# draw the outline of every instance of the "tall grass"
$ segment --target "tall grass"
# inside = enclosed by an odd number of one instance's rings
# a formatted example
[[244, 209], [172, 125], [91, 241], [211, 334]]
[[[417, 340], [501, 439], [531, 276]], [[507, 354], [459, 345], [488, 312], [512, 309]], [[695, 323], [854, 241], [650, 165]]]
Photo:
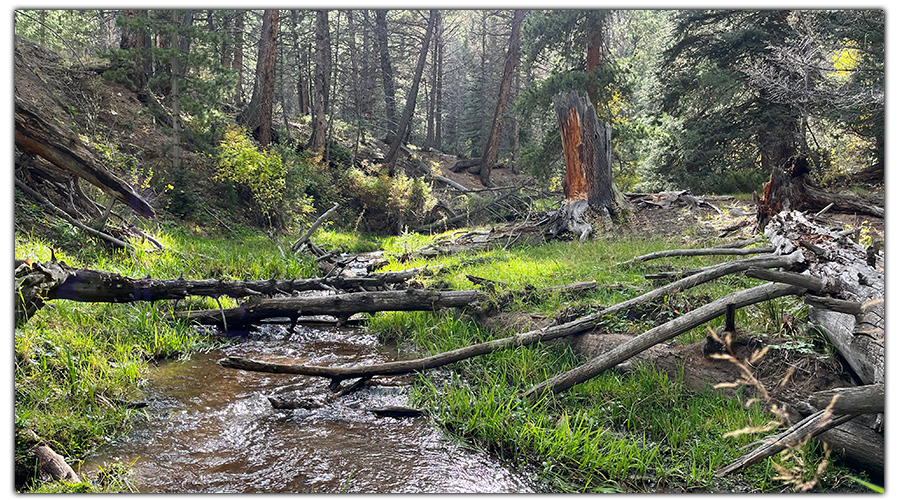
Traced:
[[[161, 359], [183, 356], [212, 347], [221, 342], [193, 329], [187, 322], [172, 319], [172, 303], [96, 304], [57, 300], [49, 302], [25, 324], [15, 329], [15, 414], [17, 470], [28, 475], [28, 449], [34, 442], [31, 431], [64, 456], [77, 459], [107, 440], [127, 430], [137, 411], [131, 403], [141, 400], [140, 384], [151, 363]], [[111, 251], [89, 242], [74, 252], [61, 249], [34, 235], [15, 235], [15, 258], [48, 261], [53, 257], [72, 266], [108, 271], [136, 278], [147, 276], [160, 279], [200, 279], [213, 277], [238, 280], [277, 278], [303, 278], [313, 276], [313, 259], [291, 253], [288, 239], [274, 240], [261, 233], [246, 232], [231, 240], [213, 239], [182, 228], [171, 228], [150, 234], [164, 245], [165, 250], [157, 250], [146, 242], [135, 251]], [[224, 306], [234, 303], [223, 299]]]
[[[744, 407], [740, 399], [712, 392], [695, 392], [653, 367], [641, 366], [625, 376], [610, 370], [563, 393], [535, 403], [521, 399], [524, 392], [537, 383], [577, 366], [581, 362], [565, 343], [524, 347], [461, 361], [441, 372], [419, 376], [413, 402], [430, 408], [432, 417], [453, 434], [512, 461], [536, 464], [548, 481], [564, 491], [595, 492], [622, 491], [730, 491], [739, 480], [742, 491], [779, 491], [770, 462], [754, 465], [738, 479], [718, 479], [713, 474], [741, 454], [740, 448], [759, 437], [723, 437], [731, 430], [763, 424], [771, 418], [764, 406]], [[407, 262], [405, 266], [432, 265], [439, 271], [423, 280], [426, 284], [471, 289], [467, 274], [506, 283], [509, 289], [541, 288], [578, 281], [596, 280], [601, 289], [577, 298], [544, 293], [538, 303], [515, 302], [512, 309], [552, 317], [567, 306], [583, 312], [600, 309], [647, 292], [656, 286], [642, 276], [650, 269], [703, 267], [724, 261], [729, 257], [703, 257], [668, 259], [630, 266], [615, 265], [635, 256], [680, 245], [664, 240], [624, 239], [575, 244], [560, 241], [529, 248], [494, 249], [476, 254], [459, 254], [429, 261]], [[476, 318], [451, 312], [385, 312], [371, 317], [368, 327], [382, 337], [417, 347], [424, 354], [432, 354], [520, 332], [486, 330]], [[729, 276], [668, 297], [639, 311], [606, 320], [608, 330], [637, 334], [721, 296], [759, 283], [747, 277]], [[778, 336], [781, 313], [800, 313], [797, 299], [782, 299], [739, 310], [737, 323], [754, 334]], [[679, 336], [682, 344], [703, 340], [709, 326], [721, 326], [721, 318]], [[404, 244], [399, 240], [391, 242], [395, 248]]]

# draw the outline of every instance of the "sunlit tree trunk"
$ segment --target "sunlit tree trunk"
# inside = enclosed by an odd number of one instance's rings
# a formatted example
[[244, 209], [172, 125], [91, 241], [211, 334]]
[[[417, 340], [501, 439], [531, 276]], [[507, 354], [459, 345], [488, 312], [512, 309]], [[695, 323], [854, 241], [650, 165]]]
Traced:
[[256, 76], [256, 81], [250, 103], [238, 117], [238, 122], [250, 128], [259, 142], [261, 148], [267, 148], [271, 141], [272, 133], [272, 111], [273, 107], [277, 36], [278, 24], [278, 11], [273, 9], [264, 11], [257, 63]]
[[490, 133], [482, 155], [480, 177], [481, 184], [486, 187], [490, 185], [490, 173], [497, 159], [498, 153], [500, 136], [502, 128], [502, 120], [509, 95], [515, 69], [519, 59], [520, 37], [520, 29], [527, 11], [517, 9], [514, 13], [508, 51], [497, 105]]

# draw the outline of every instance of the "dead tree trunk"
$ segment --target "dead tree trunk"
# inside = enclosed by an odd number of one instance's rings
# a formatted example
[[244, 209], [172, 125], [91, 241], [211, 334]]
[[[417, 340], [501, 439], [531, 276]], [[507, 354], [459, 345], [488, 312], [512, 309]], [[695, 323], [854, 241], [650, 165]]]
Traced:
[[149, 218], [154, 216], [154, 209], [131, 186], [108, 171], [94, 153], [84, 146], [80, 139], [70, 131], [61, 127], [44, 117], [38, 108], [16, 95], [15, 100], [15, 144], [30, 154], [39, 156], [59, 167], [93, 184], [118, 201], [128, 206], [141, 216]]
[[225, 296], [236, 298], [243, 297], [268, 296], [315, 290], [336, 290], [368, 291], [387, 289], [394, 285], [405, 282], [422, 272], [423, 268], [384, 273], [373, 273], [367, 276], [245, 281], [225, 281], [217, 279], [191, 280], [182, 279], [160, 280], [148, 278], [135, 279], [104, 271], [72, 268], [61, 262], [28, 263], [18, 260], [15, 272], [16, 284], [15, 318], [17, 325], [25, 322], [39, 310], [47, 300], [68, 300], [84, 302], [126, 303], [142, 301], [176, 300], [194, 296], [220, 297]]
[[657, 344], [673, 338], [695, 327], [724, 314], [727, 306], [731, 304], [738, 308], [782, 296], [803, 294], [804, 289], [792, 285], [774, 284], [766, 284], [747, 290], [737, 292], [700, 307], [660, 326], [655, 327], [610, 351], [599, 356], [579, 367], [554, 377], [533, 387], [525, 395], [532, 399], [538, 399], [549, 394], [558, 393], [596, 376], [606, 370], [619, 364]]
[[409, 289], [396, 291], [359, 292], [335, 295], [262, 299], [249, 299], [246, 304], [235, 308], [178, 312], [175, 317], [187, 319], [202, 324], [222, 326], [226, 328], [234, 326], [246, 326], [274, 318], [283, 317], [294, 321], [303, 316], [329, 315], [339, 318], [348, 318], [354, 314], [390, 311], [434, 310], [443, 308], [470, 307], [483, 300], [485, 294], [473, 290], [451, 291], [440, 292], [426, 290]]
[[840, 195], [827, 192], [813, 182], [809, 176], [810, 170], [808, 160], [804, 157], [792, 157], [781, 168], [774, 168], [769, 181], [765, 184], [762, 199], [754, 194], [757, 205], [757, 224], [760, 230], [765, 228], [769, 220], [777, 214], [786, 211], [818, 211], [830, 206], [833, 211], [868, 214], [883, 218], [885, 214], [885, 209], [856, 196]]
[[566, 205], [556, 213], [555, 221], [547, 232], [553, 236], [568, 231], [577, 234], [580, 240], [585, 240], [593, 230], [592, 224], [585, 219], [587, 209], [591, 210], [607, 221], [616, 216], [624, 202], [624, 197], [616, 189], [611, 168], [611, 128], [607, 123], [602, 125], [588, 96], [571, 92], [557, 95], [554, 101], [554, 108], [560, 128], [566, 167], [565, 188]]
[[810, 322], [824, 330], [831, 344], [841, 353], [864, 383], [884, 383], [884, 302], [885, 280], [883, 267], [880, 262], [867, 263], [867, 249], [840, 233], [815, 224], [798, 211], [777, 213], [769, 222], [764, 233], [776, 248], [776, 253], [801, 251], [808, 266], [805, 273], [826, 282], [825, 290], [832, 297], [808, 299]]
[[398, 126], [398, 140], [392, 144], [388, 153], [385, 158], [385, 162], [388, 166], [389, 175], [393, 176], [395, 163], [401, 146], [406, 139], [406, 131], [410, 124], [415, 107], [417, 94], [429, 47], [434, 29], [438, 16], [439, 10], [431, 10], [429, 18], [414, 74], [411, 87], [409, 91], [403, 113], [400, 118], [400, 122]]
[[490, 187], [490, 174], [497, 159], [503, 115], [505, 110], [513, 78], [513, 74], [519, 58], [520, 36], [520, 29], [527, 12], [526, 10], [515, 10], [512, 22], [512, 27], [503, 76], [501, 82], [499, 97], [490, 133], [481, 158], [481, 168], [479, 177], [483, 186]]

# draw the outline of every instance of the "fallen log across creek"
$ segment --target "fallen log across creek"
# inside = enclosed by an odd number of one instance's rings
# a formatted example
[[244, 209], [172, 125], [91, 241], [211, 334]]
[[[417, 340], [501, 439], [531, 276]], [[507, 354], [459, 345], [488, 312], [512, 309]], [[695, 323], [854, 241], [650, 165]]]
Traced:
[[406, 282], [420, 274], [429, 272], [426, 267], [393, 272], [373, 273], [365, 276], [351, 277], [339, 276], [323, 278], [239, 281], [232, 281], [217, 279], [187, 280], [181, 278], [164, 280], [147, 278], [132, 278], [105, 271], [75, 268], [56, 260], [48, 262], [36, 262], [16, 261], [16, 293], [15, 312], [16, 324], [24, 324], [46, 301], [63, 299], [84, 302], [127, 303], [142, 301], [176, 300], [194, 296], [220, 297], [225, 296], [236, 298], [273, 295], [315, 290], [377, 290]]
[[226, 327], [239, 325], [246, 326], [272, 318], [285, 317], [292, 320], [304, 316], [328, 315], [345, 319], [355, 314], [388, 311], [434, 310], [444, 308], [470, 307], [487, 297], [484, 293], [473, 290], [445, 291], [433, 291], [410, 288], [405, 290], [376, 291], [314, 296], [262, 298], [250, 298], [242, 306], [226, 309], [215, 309], [177, 312], [174, 317], [186, 319], [202, 324]]

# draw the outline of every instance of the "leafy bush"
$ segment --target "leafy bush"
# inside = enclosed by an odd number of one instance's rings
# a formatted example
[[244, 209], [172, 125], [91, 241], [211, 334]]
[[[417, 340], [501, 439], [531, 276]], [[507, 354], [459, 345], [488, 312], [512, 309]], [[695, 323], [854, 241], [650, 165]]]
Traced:
[[370, 176], [357, 169], [348, 169], [348, 191], [360, 210], [359, 224], [364, 224], [359, 229], [381, 234], [399, 234], [404, 227], [421, 223], [427, 210], [435, 204], [429, 187], [422, 178], [414, 179], [401, 174], [391, 177], [386, 175]]
[[254, 202], [266, 217], [271, 217], [276, 212], [285, 189], [285, 167], [279, 154], [272, 151], [260, 151], [254, 146], [245, 129], [230, 125], [225, 131], [220, 143], [217, 161], [218, 177], [232, 181], [243, 195], [249, 194], [250, 201]]

